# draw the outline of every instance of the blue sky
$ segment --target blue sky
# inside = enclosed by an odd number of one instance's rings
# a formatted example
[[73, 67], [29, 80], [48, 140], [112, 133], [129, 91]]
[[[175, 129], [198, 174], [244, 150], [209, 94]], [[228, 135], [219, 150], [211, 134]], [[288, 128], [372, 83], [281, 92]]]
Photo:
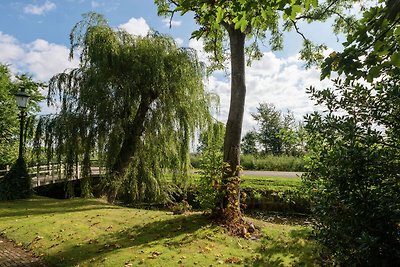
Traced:
[[[173, 36], [180, 45], [193, 47], [198, 50], [200, 59], [207, 59], [201, 48], [201, 40], [190, 40], [190, 35], [196, 26], [190, 14], [182, 17], [175, 15], [173, 22], [173, 27], [169, 28], [169, 19], [162, 18], [157, 16], [157, 10], [152, 0], [22, 0], [16, 1], [0, 0], [0, 63], [9, 64], [14, 73], [29, 73], [34, 79], [46, 82], [51, 76], [68, 68], [77, 67], [78, 61], [68, 61], [69, 37], [70, 30], [81, 18], [82, 14], [91, 11], [95, 11], [104, 15], [111, 26], [123, 28], [133, 34], [144, 34], [149, 28]], [[264, 57], [247, 70], [247, 95], [244, 122], [244, 133], [257, 125], [250, 115], [261, 102], [273, 103], [279, 110], [291, 109], [298, 119], [315, 108], [305, 93], [305, 89], [311, 85], [318, 87], [326, 87], [330, 81], [319, 81], [319, 72], [315, 69], [305, 70], [297, 55], [302, 39], [295, 33], [285, 34], [285, 50], [278, 52], [271, 52], [267, 46], [263, 47]], [[216, 72], [207, 82], [208, 89], [220, 95], [221, 107], [217, 118], [224, 122], [227, 116], [230, 96], [229, 85], [229, 78]], [[340, 49], [340, 44], [330, 32], [328, 24], [316, 24], [311, 26], [300, 25], [302, 30], [315, 41], [326, 43], [332, 49]], [[45, 112], [50, 110], [42, 106]]]

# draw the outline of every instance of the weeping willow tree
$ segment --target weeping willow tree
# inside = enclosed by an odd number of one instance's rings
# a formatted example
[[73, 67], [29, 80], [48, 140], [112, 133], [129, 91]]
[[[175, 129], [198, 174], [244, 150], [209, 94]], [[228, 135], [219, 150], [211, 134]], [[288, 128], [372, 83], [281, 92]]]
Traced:
[[90, 194], [89, 178], [92, 155], [98, 157], [107, 170], [104, 190], [110, 201], [114, 201], [118, 191], [134, 200], [155, 200], [163, 197], [166, 192], [162, 177], [165, 170], [173, 170], [177, 178], [183, 177], [189, 165], [189, 151], [190, 141], [197, 129], [205, 125], [209, 119], [209, 98], [205, 92], [203, 82], [203, 69], [193, 50], [178, 47], [171, 38], [158, 34], [152, 33], [145, 37], [133, 36], [124, 31], [111, 28], [102, 16], [94, 13], [89, 13], [72, 28], [70, 37], [71, 43], [70, 58], [74, 57], [77, 51], [81, 52], [79, 67], [56, 75], [50, 80], [48, 99], [50, 105], [59, 104], [60, 112], [56, 115], [43, 118], [38, 126], [36, 147], [39, 152], [45, 152], [48, 160], [52, 159], [63, 160], [66, 164], [66, 173], [69, 178], [73, 176], [77, 162], [82, 163], [82, 184], [84, 193]]

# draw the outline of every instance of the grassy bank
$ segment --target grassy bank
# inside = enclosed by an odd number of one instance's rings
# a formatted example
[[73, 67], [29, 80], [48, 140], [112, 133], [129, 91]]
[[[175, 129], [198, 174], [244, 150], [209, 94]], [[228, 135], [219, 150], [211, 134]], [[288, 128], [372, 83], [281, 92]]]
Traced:
[[[279, 156], [267, 155], [263, 156], [259, 155], [260, 156], [248, 155], [241, 155], [241, 165], [243, 169], [248, 170], [255, 170], [278, 171], [304, 171], [304, 159], [301, 157], [288, 156], [284, 155]], [[200, 155], [191, 155], [191, 163], [194, 168], [200, 168], [201, 163], [201, 159]]]
[[263, 235], [260, 240], [248, 240], [229, 236], [218, 226], [214, 225], [201, 214], [173, 215], [169, 212], [132, 209], [110, 205], [100, 200], [87, 200], [81, 199], [61, 200], [36, 197], [31, 199], [11, 202], [0, 202], [0, 232], [20, 245], [32, 250], [57, 266], [216, 266], [227, 266], [235, 264], [243, 266], [285, 266], [302, 265], [311, 266], [318, 265], [316, 258], [318, 248], [314, 242], [307, 239], [310, 230], [303, 226], [293, 226], [281, 224], [274, 224], [258, 221], [254, 222], [262, 229]]

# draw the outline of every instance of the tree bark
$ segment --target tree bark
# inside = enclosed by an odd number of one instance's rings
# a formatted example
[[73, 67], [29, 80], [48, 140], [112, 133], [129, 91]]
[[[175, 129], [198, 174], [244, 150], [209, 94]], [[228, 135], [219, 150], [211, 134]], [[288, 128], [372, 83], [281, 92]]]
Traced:
[[224, 140], [224, 151], [223, 159], [228, 165], [225, 171], [223, 182], [223, 186], [225, 191], [222, 205], [223, 215], [226, 219], [236, 221], [237, 219], [241, 219], [240, 208], [240, 172], [239, 168], [240, 164], [240, 144], [244, 110], [246, 90], [245, 79], [245, 53], [244, 49], [245, 41], [245, 33], [241, 32], [240, 29], [234, 29], [234, 25], [225, 25], [230, 37], [231, 67], [231, 93], [230, 108], [226, 128], [226, 132]]
[[[144, 125], [147, 113], [152, 103], [157, 97], [154, 93], [149, 95], [143, 96], [140, 103], [133, 122], [129, 125], [125, 131], [125, 136], [123, 141], [118, 155], [116, 160], [111, 169], [111, 175], [116, 178], [121, 177], [124, 175], [131, 161], [130, 159], [134, 157], [136, 151], [141, 137], [145, 129], [145, 125]], [[110, 203], [115, 201], [118, 189], [118, 186], [112, 186], [107, 189], [107, 198]]]
[[245, 53], [244, 49], [245, 39], [245, 34], [239, 30], [235, 30], [232, 25], [228, 29], [230, 40], [231, 62], [231, 91], [230, 108], [226, 128], [226, 133], [224, 141], [224, 161], [230, 164], [232, 171], [228, 174], [231, 176], [236, 176], [237, 172], [236, 168], [240, 165], [240, 146], [244, 109], [246, 92], [245, 77]]

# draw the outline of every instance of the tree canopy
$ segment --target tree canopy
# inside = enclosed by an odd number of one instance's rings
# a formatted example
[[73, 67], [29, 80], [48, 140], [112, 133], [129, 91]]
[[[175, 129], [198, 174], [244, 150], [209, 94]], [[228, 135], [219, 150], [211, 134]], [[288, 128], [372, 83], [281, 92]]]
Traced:
[[204, 71], [192, 49], [178, 48], [172, 38], [155, 33], [151, 33], [145, 37], [133, 36], [122, 30], [115, 30], [109, 26], [103, 16], [90, 12], [71, 30], [71, 58], [76, 50], [81, 50], [80, 67], [58, 74], [52, 78], [49, 85], [49, 104], [61, 104], [59, 114], [44, 119], [38, 130], [37, 148], [44, 146], [40, 142], [40, 135], [45, 135], [48, 158], [55, 156], [67, 162], [69, 175], [73, 174], [74, 163], [81, 160], [84, 165], [84, 174], [90, 172], [90, 161], [94, 152], [109, 171], [105, 187], [110, 201], [114, 199], [119, 189], [124, 188], [123, 195], [132, 200], [155, 200], [165, 196], [166, 191], [162, 179], [162, 171], [166, 168], [185, 171], [189, 163], [189, 145], [196, 128], [207, 122], [209, 115], [209, 101], [203, 85], [203, 77]]
[[[272, 50], [282, 49], [283, 31], [295, 29], [303, 38], [303, 48], [300, 52], [301, 58], [306, 60], [308, 66], [322, 60], [321, 52], [325, 49], [325, 45], [315, 45], [299, 30], [298, 22], [303, 20], [307, 22], [318, 21], [324, 21], [335, 15], [334, 31], [337, 32], [350, 30], [353, 17], [347, 17], [342, 14], [343, 9], [350, 8], [354, 1], [345, 1], [331, 0], [320, 3], [316, 0], [296, 1], [288, 0], [264, 1], [255, 0], [251, 1], [245, 0], [228, 1], [218, 0], [202, 0], [198, 1], [184, 0], [155, 0], [160, 15], [173, 17], [177, 13], [182, 15], [188, 12], [194, 12], [194, 18], [199, 28], [192, 33], [192, 38], [203, 38], [205, 51], [210, 52], [209, 56], [213, 65], [210, 69], [223, 68], [226, 59], [230, 57], [231, 71], [231, 98], [224, 142], [223, 160], [226, 164], [221, 194], [225, 195], [220, 216], [231, 224], [242, 221], [240, 213], [240, 146], [246, 90], [245, 73], [246, 53], [248, 64], [253, 59], [259, 59], [262, 55], [258, 43], [268, 38]], [[236, 198], [231, 194], [233, 202], [229, 203], [229, 191], [236, 192]], [[228, 186], [229, 182], [236, 186]]]
[[[38, 90], [45, 85], [33, 81], [32, 78], [25, 74], [19, 75], [14, 78], [7, 65], [0, 64], [0, 107], [1, 105], [0, 114], [0, 166], [9, 165], [14, 163], [18, 155], [18, 151], [19, 121], [18, 117], [19, 111], [17, 107], [14, 94], [18, 92], [23, 87], [27, 93], [31, 95], [26, 112], [28, 113], [28, 119], [25, 127], [31, 127], [34, 119], [33, 115], [40, 110], [38, 103], [44, 98]], [[29, 136], [32, 131], [25, 131]]]
[[384, 1], [380, 0], [379, 4], [375, 5], [364, 12], [362, 17], [359, 21], [354, 23], [354, 32], [347, 35], [347, 39], [344, 44], [345, 48], [343, 52], [332, 52], [329, 57], [325, 59], [321, 76], [323, 78], [328, 77], [333, 70], [339, 74], [345, 74], [348, 80], [353, 80], [362, 78], [370, 82], [384, 74], [389, 75], [397, 74], [400, 64], [400, 33], [399, 2], [395, 0]]

